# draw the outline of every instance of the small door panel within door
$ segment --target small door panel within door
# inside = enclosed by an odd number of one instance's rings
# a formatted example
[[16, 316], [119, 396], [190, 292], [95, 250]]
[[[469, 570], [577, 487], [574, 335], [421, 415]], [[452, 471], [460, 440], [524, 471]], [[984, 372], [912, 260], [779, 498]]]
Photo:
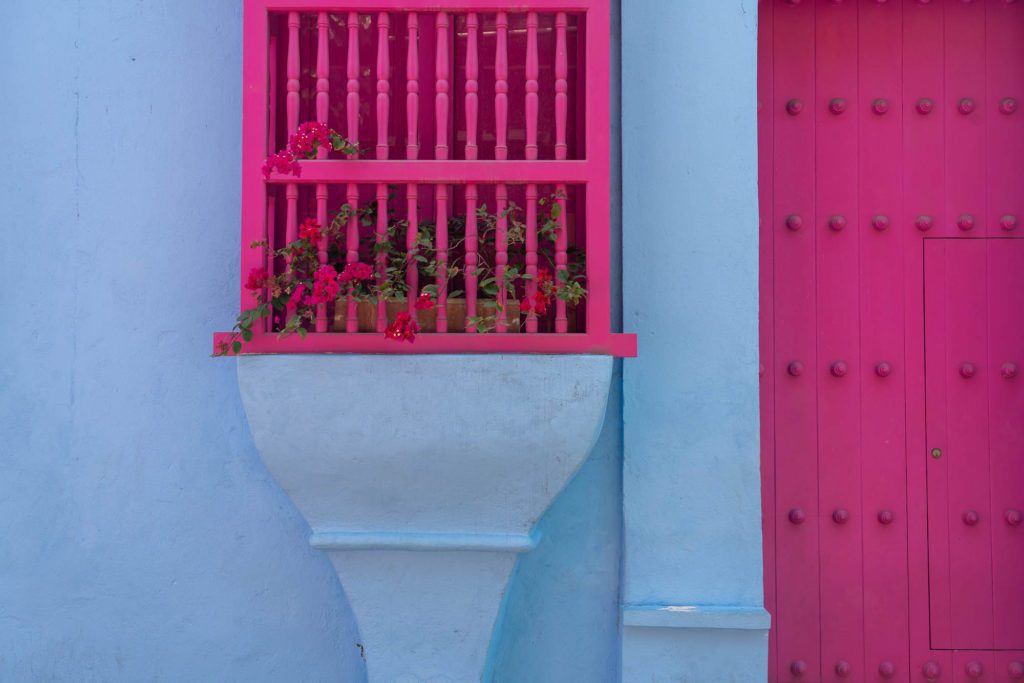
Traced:
[[931, 646], [936, 649], [1024, 649], [1024, 532], [1020, 520], [1024, 502], [1024, 398], [1018, 363], [1024, 355], [1024, 239], [929, 239], [924, 241], [926, 404], [928, 450], [927, 501]]

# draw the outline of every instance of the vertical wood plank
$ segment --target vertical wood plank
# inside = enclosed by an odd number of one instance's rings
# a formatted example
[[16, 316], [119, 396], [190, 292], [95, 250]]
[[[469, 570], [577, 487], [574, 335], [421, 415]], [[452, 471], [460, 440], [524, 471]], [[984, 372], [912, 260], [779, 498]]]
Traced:
[[[465, 155], [467, 160], [476, 160], [478, 156], [477, 134], [478, 122], [478, 93], [479, 87], [478, 36], [479, 22], [477, 14], [472, 12], [467, 15], [466, 24], [467, 33], [465, 99], [466, 129], [466, 142]], [[478, 199], [477, 185], [467, 183], [465, 191], [466, 210], [465, 271], [465, 295], [467, 309], [465, 331], [474, 334], [477, 330], [471, 319], [477, 315], [477, 296], [478, 278], [476, 271], [478, 264], [478, 233], [476, 212]]]
[[[923, 301], [925, 336], [929, 341], [927, 352], [922, 359], [926, 365], [927, 442], [930, 448], [948, 452], [947, 426], [948, 422], [946, 395], [948, 375], [945, 371], [949, 364], [947, 348], [948, 328], [945, 288], [948, 276], [947, 240], [926, 240], [923, 245], [924, 267], [923, 271], [925, 296]], [[936, 628], [932, 636], [933, 642], [946, 644], [952, 640], [949, 623], [948, 584], [948, 499], [945, 488], [937, 484], [946, 480], [948, 459], [939, 457], [928, 464], [928, 530], [936, 533], [935, 542], [928, 545], [928, 568], [935, 579], [935, 593], [932, 597], [932, 607], [942, 609], [942, 620], [939, 613], [932, 614], [932, 621]], [[924, 653], [920, 649], [920, 644], [914, 642], [912, 655], [921, 659], [911, 665], [918, 670], [930, 660], [927, 650], [931, 645], [926, 641]], [[927, 602], [923, 613], [912, 612], [912, 617], [928, 617]], [[938, 601], [940, 597], [946, 601], [943, 605]], [[937, 663], [949, 665], [948, 660]]]
[[[558, 12], [555, 18], [556, 43], [555, 56], [555, 121], [556, 127], [555, 160], [566, 160], [568, 155], [567, 140], [568, 95], [567, 14], [563, 12]], [[560, 274], [565, 273], [567, 269], [567, 251], [568, 245], [567, 222], [567, 186], [559, 183], [556, 187], [556, 201], [559, 207], [558, 228], [555, 246], [556, 283], [562, 283]], [[559, 298], [555, 304], [555, 333], [566, 333], [568, 329], [566, 302]]]
[[[389, 132], [390, 94], [390, 15], [386, 12], [380, 12], [378, 16], [377, 61], [377, 99], [376, 103], [377, 133], [376, 158], [385, 161], [389, 155], [388, 136]], [[386, 183], [378, 183], [376, 189], [377, 211], [376, 242], [380, 244], [386, 240], [388, 223], [388, 187]], [[377, 303], [376, 330], [382, 334], [388, 325], [386, 302], [382, 296]], [[386, 279], [387, 254], [382, 250], [375, 255], [376, 274], [378, 285]]]
[[[1024, 649], [1024, 540], [1024, 457], [1024, 387], [1021, 369], [1024, 365], [1024, 326], [1021, 314], [1021, 298], [1024, 291], [1024, 239], [1001, 239], [988, 242], [989, 284], [988, 314], [990, 338], [987, 368], [990, 379], [989, 383], [991, 471], [991, 500], [987, 512], [992, 525], [992, 548], [994, 611], [994, 647], [1001, 650]], [[996, 672], [1005, 672], [1011, 660], [1003, 658], [996, 668]]]
[[[450, 75], [449, 29], [450, 25], [448, 14], [442, 11], [437, 13], [436, 20], [435, 129], [435, 159], [444, 160], [449, 159], [448, 130]], [[435, 187], [436, 199], [436, 220], [437, 302], [436, 333], [447, 333], [447, 327], [448, 239], [448, 210], [449, 188], [446, 184], [439, 184]]]
[[865, 371], [860, 362], [859, 257], [860, 231], [850, 224], [857, 215], [857, 130], [860, 110], [852, 104], [859, 101], [856, 52], [850, 48], [858, 43], [857, 5], [818, 0], [815, 21], [815, 97], [801, 116], [815, 117], [815, 220], [803, 228], [815, 232], [817, 308], [817, 401], [820, 591], [821, 681], [836, 683], [863, 675], [863, 634], [861, 472], [860, 437], [860, 380]]
[[[992, 371], [987, 365], [988, 345], [987, 314], [987, 255], [985, 243], [977, 240], [956, 240], [947, 247], [946, 300], [948, 321], [947, 336], [946, 392], [948, 445], [944, 455], [948, 502], [949, 584], [946, 588], [950, 593], [951, 647], [967, 649], [990, 649], [993, 643], [993, 612], [991, 546], [992, 520], [988, 514], [990, 490], [988, 410], [988, 386]], [[929, 496], [933, 485], [942, 486], [938, 478], [929, 480]], [[943, 586], [932, 581], [932, 596]], [[945, 540], [930, 533], [929, 543]], [[974, 376], [967, 372], [967, 363], [974, 365]], [[979, 518], [972, 524], [967, 516], [973, 513]], [[930, 516], [942, 513], [929, 509]]]
[[862, 481], [865, 680], [879, 683], [909, 677], [906, 479], [904, 301], [900, 293], [903, 281], [905, 231], [893, 223], [901, 216], [902, 160], [897, 152], [902, 140], [901, 75], [901, 3], [861, 3], [859, 7], [858, 53], [859, 57], [859, 208], [857, 220], [850, 225], [860, 232], [861, 323], [861, 433]]
[[[585, 48], [586, 111], [585, 158], [590, 160], [599, 176], [607, 176], [610, 172], [608, 161], [611, 156], [610, 145], [611, 137], [604, 132], [611, 129], [610, 113], [611, 105], [607, 77], [612, 68], [608, 43], [600, 38], [611, 33], [609, 3], [604, 1], [599, 5], [595, 3], [592, 10], [585, 14], [583, 37]], [[587, 274], [588, 296], [586, 300], [586, 331], [603, 331], [612, 329], [611, 313], [610, 240], [610, 186], [606, 183], [593, 183], [577, 187], [575, 217], [583, 215], [587, 254]]]
[[776, 461], [777, 629], [778, 633], [780, 681], [818, 680], [822, 670], [820, 655], [817, 460], [816, 378], [819, 361], [816, 350], [815, 245], [815, 82], [814, 77], [815, 3], [792, 4], [780, 1], [775, 4], [774, 70], [775, 148], [787, 152], [775, 156], [774, 216], [773, 214], [776, 310], [775, 344], [776, 400], [776, 451], [786, 455]]
[[769, 632], [768, 681], [774, 683], [779, 679], [777, 625], [775, 524], [776, 514], [775, 489], [775, 403], [774, 396], [775, 374], [771, 369], [774, 365], [774, 299], [773, 220], [774, 156], [773, 131], [774, 121], [773, 82], [774, 66], [773, 53], [774, 25], [773, 18], [775, 2], [759, 3], [758, 32], [758, 140], [759, 170], [758, 196], [759, 202], [759, 357], [761, 429], [760, 434], [763, 555], [764, 563], [765, 607], [772, 617], [772, 627]]
[[[973, 336], [970, 343], [979, 375], [969, 381], [950, 382], [950, 436], [947, 471], [951, 478], [949, 519], [951, 563], [950, 568], [953, 641], [957, 647], [991, 648], [994, 643], [991, 540], [994, 521], [988, 511], [990, 500], [987, 384], [991, 378], [987, 355], [987, 334]], [[940, 106], [945, 112], [945, 223], [941, 234], [970, 236], [986, 232], [985, 218], [985, 132], [986, 88], [985, 3], [950, 2], [944, 7], [944, 91]], [[956, 262], [949, 276], [959, 277], [966, 266], [974, 283], [975, 308], [957, 312], [951, 309], [951, 353], [958, 354], [959, 326], [980, 324], [986, 328], [987, 250], [981, 242], [967, 264]], [[954, 677], [966, 680], [966, 666], [973, 662], [991, 670], [991, 653], [953, 653]], [[955, 426], [957, 419], [970, 414], [969, 449], [961, 449], [957, 444], [964, 433]], [[954, 406], [966, 387], [977, 401], [971, 400], [966, 414]], [[970, 509], [981, 518], [975, 526], [966, 526], [964, 518]]]
[[[1024, 242], [1001, 240], [990, 243], [989, 317], [990, 321], [990, 383], [992, 471], [993, 575], [995, 648], [1019, 651], [994, 653], [995, 675], [1003, 675], [1013, 663], [1024, 665], [1024, 609], [1024, 580], [1024, 523], [1014, 524], [1014, 513], [1024, 514], [1024, 460], [1019, 456], [1024, 448], [1024, 391], [1021, 370], [1024, 366], [1024, 331], [1021, 327], [1020, 297], [1024, 287]], [[1017, 224], [1024, 212], [1024, 196], [1019, 187], [1024, 174], [1024, 121], [1019, 106], [1024, 93], [1024, 4], [986, 1], [986, 75], [987, 95], [983, 105], [986, 118], [986, 233], [992, 237], [1020, 236], [1022, 228]]]
[[[944, 625], [929, 617], [928, 509], [932, 501], [927, 494], [927, 469], [931, 467], [925, 430], [925, 377], [924, 302], [922, 283], [927, 274], [923, 270], [923, 242], [925, 238], [942, 233], [950, 224], [944, 210], [944, 143], [945, 97], [943, 89], [943, 12], [945, 3], [904, 2], [902, 8], [902, 41], [903, 95], [899, 105], [903, 115], [903, 142], [901, 154], [903, 169], [903, 206], [901, 214], [889, 229], [902, 230], [904, 237], [905, 320], [907, 448], [907, 481], [911, 658], [909, 676], [919, 676], [926, 666], [935, 666], [948, 673], [953, 663], [948, 653], [931, 651], [929, 638], [939, 636]], [[930, 111], [923, 100], [930, 100], [933, 104]], [[930, 412], [927, 417], [931, 429]]]

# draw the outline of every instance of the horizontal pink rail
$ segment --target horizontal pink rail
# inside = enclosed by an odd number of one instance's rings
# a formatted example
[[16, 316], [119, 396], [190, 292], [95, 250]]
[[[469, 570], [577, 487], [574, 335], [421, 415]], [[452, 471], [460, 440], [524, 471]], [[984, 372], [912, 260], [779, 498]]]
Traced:
[[[304, 338], [293, 335], [281, 338], [276, 334], [257, 333], [250, 342], [245, 343], [241, 355], [310, 353], [383, 353], [406, 354], [481, 353], [570, 353], [604, 355], [619, 357], [637, 357], [637, 337], [632, 334], [540, 334], [536, 335], [514, 334], [419, 334], [413, 344], [383, 340], [378, 333], [333, 333], [309, 334]], [[214, 350], [220, 342], [231, 342], [230, 333], [215, 333], [214, 338]]]
[[[525, 13], [529, 11], [585, 11], [593, 6], [593, 0], [530, 0], [529, 5], [510, 3], [506, 0], [475, 0], [463, 3], [451, 2], [438, 2], [438, 0], [404, 0], [398, 3], [384, 2], [369, 2], [365, 0], [358, 4], [344, 4], [344, 10], [365, 13], [375, 13], [383, 10], [391, 12], [445, 12], [500, 11], [516, 13]], [[340, 12], [338, 0], [247, 0], [246, 9], [260, 9], [268, 11], [327, 11]]]
[[366, 183], [388, 182], [447, 183], [453, 184], [498, 182], [515, 184], [536, 183], [562, 183], [575, 184], [595, 181], [598, 169], [589, 167], [586, 161], [531, 161], [527, 162], [484, 160], [420, 160], [412, 164], [404, 160], [311, 160], [301, 162], [301, 174], [300, 178], [274, 173], [269, 180], [273, 183], [292, 183], [343, 182]]

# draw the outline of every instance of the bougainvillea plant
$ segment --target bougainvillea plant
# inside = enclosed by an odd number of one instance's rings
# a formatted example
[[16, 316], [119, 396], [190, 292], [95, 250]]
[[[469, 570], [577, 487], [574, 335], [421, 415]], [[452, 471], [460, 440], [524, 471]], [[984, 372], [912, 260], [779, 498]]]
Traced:
[[[466, 324], [480, 333], [496, 330], [500, 313], [508, 313], [509, 302], [518, 302], [518, 311], [544, 316], [557, 298], [575, 306], [586, 297], [584, 252], [572, 248], [567, 249], [567, 262], [561, 269], [556, 266], [555, 245], [560, 227], [561, 195], [554, 194], [537, 200], [544, 215], [538, 217], [538, 270], [535, 278], [526, 272], [526, 227], [519, 207], [510, 202], [500, 216], [489, 212], [485, 204], [476, 210], [477, 240], [475, 267], [466, 271], [466, 216], [453, 216], [447, 219], [447, 267], [442, 273], [436, 246], [436, 224], [431, 221], [418, 221], [415, 242], [410, 248], [406, 243], [408, 221], [389, 214], [382, 238], [369, 230], [360, 235], [359, 261], [349, 262], [344, 231], [353, 218], [365, 227], [378, 225], [377, 205], [374, 201], [356, 210], [346, 203], [337, 210], [327, 226], [308, 218], [299, 226], [297, 239], [275, 250], [264, 240], [253, 242], [250, 248], [266, 250], [273, 274], [264, 266], [253, 268], [246, 276], [244, 288], [252, 292], [253, 304], [239, 315], [228, 339], [220, 342], [215, 355], [237, 354], [269, 317], [279, 336], [294, 334], [304, 337], [330, 306], [347, 306], [349, 302], [408, 301], [407, 272], [412, 266], [431, 283], [412, 293], [416, 299], [411, 310], [399, 310], [384, 330], [386, 340], [414, 342], [420, 329], [415, 313], [433, 309], [438, 301], [438, 289], [441, 284], [448, 300], [462, 296], [468, 274], [475, 277], [481, 296], [493, 302], [491, 314], [467, 313]], [[273, 172], [300, 176], [302, 159], [314, 159], [322, 148], [353, 155], [359, 148], [322, 123], [303, 123], [285, 148], [267, 159], [262, 170], [268, 179]], [[499, 218], [505, 223], [505, 267], [499, 269], [497, 241]], [[532, 299], [525, 296], [527, 280], [535, 279], [536, 287]], [[325, 259], [320, 249], [321, 239], [327, 244]]]

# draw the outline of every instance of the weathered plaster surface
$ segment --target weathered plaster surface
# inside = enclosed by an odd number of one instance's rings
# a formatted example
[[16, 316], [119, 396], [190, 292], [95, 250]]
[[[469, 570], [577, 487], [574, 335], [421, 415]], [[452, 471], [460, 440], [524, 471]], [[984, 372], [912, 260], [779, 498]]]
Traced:
[[355, 614], [371, 683], [400, 680], [468, 682], [482, 679], [491, 635], [517, 554], [532, 549], [536, 523], [591, 452], [602, 430], [613, 368], [611, 357], [554, 355], [299, 355], [239, 357], [239, 382], [248, 420], [263, 461], [312, 526], [311, 544], [329, 552]]
[[234, 363], [209, 359], [211, 333], [233, 318], [237, 308], [238, 260], [241, 3], [192, 0], [157, 2], [24, 0], [4, 3], [0, 32], [0, 141], [0, 191], [4, 245], [0, 250], [0, 668], [1, 681], [359, 681], [363, 674], [350, 611], [328, 558], [308, 546], [306, 524], [257, 458], [242, 412]]
[[624, 487], [625, 551], [623, 597], [627, 612], [623, 668], [625, 681], [756, 681], [765, 678], [766, 631], [701, 630], [683, 622], [654, 628], [628, 625], [630, 605], [736, 607], [757, 611], [762, 606], [758, 434], [758, 314], [756, 168], [756, 1], [701, 0], [692, 2], [623, 2], [622, 15], [623, 93], [623, 205], [625, 330], [638, 332], [640, 356], [624, 363]]

